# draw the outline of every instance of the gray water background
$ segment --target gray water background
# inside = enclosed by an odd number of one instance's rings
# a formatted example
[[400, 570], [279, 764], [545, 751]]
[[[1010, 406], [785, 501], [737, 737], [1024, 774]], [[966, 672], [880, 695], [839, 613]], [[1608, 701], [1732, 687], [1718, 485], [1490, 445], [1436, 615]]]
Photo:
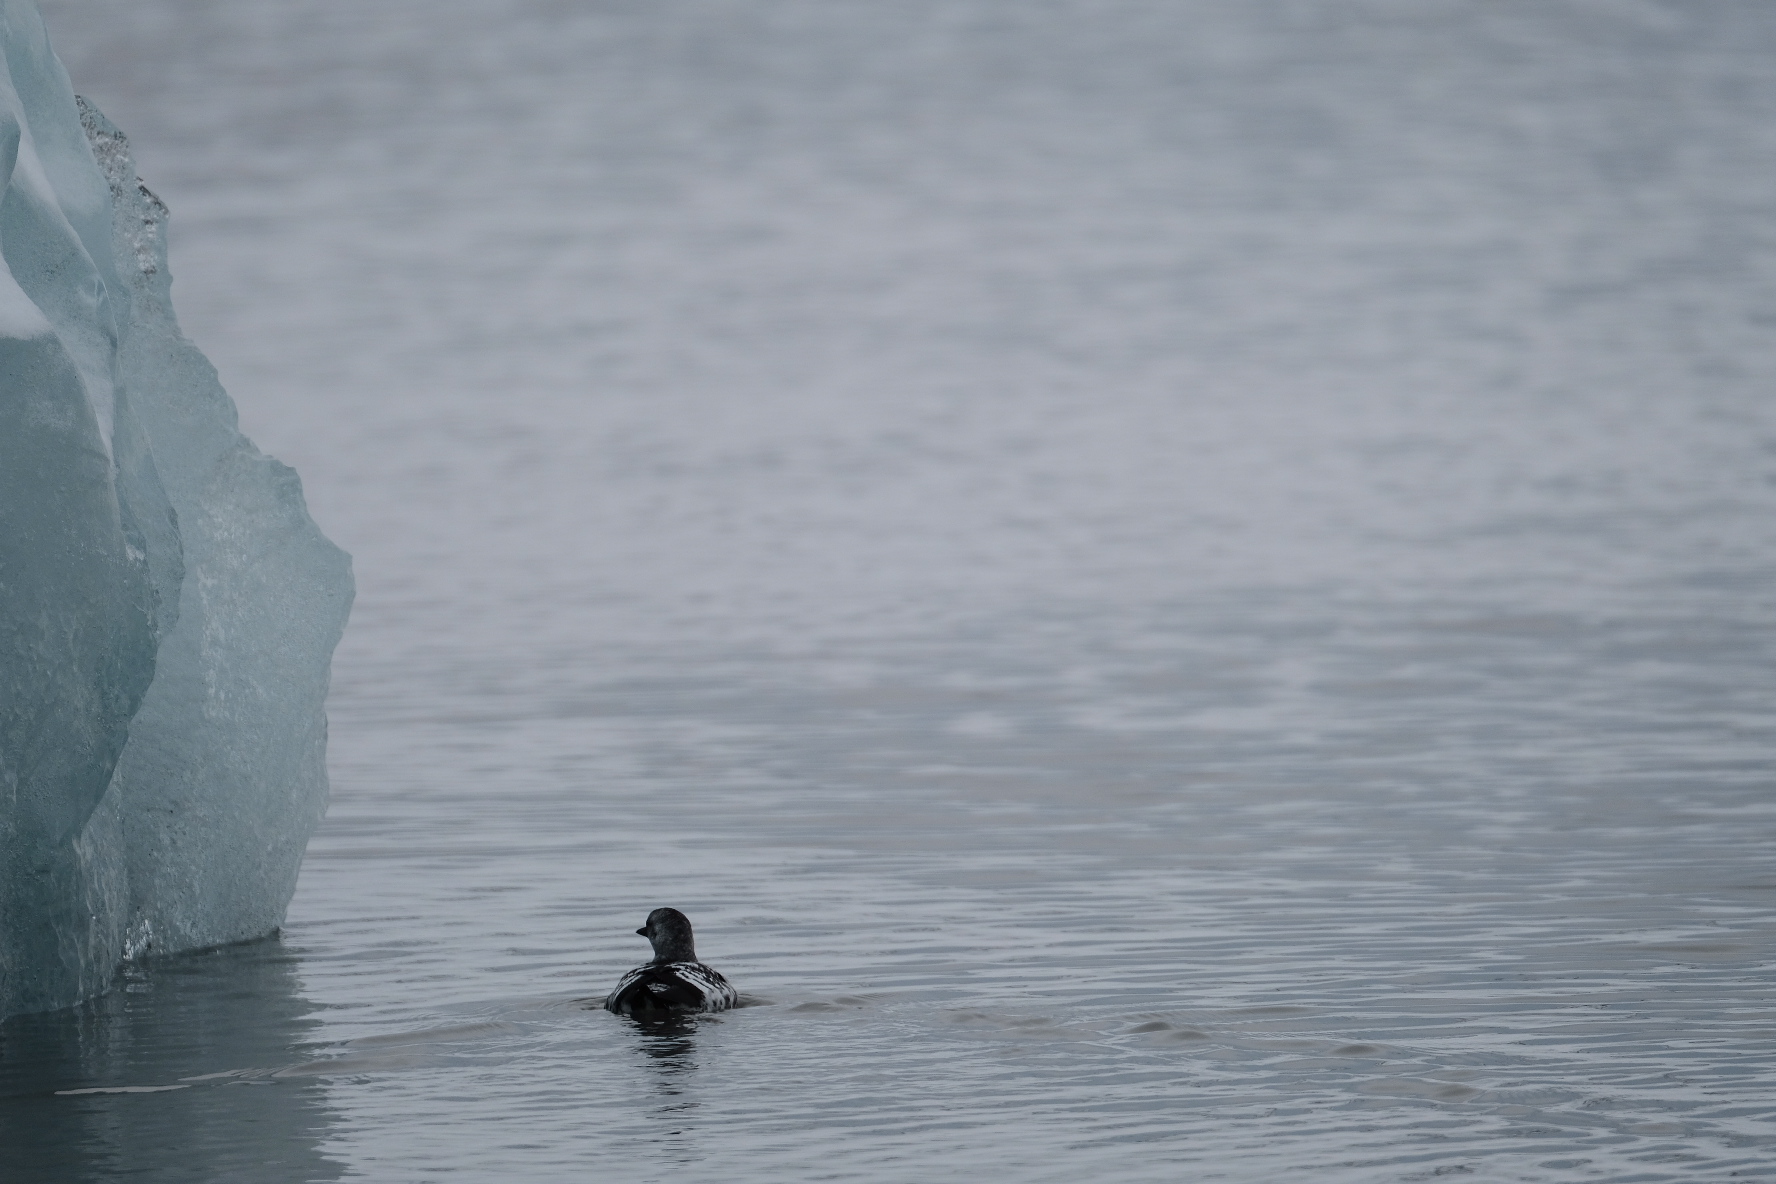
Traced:
[[[355, 557], [359, 594], [331, 698], [334, 798], [279, 941], [141, 965], [105, 1000], [0, 1028], [0, 1112], [10, 1180], [427, 1180], [1636, 1180], [1776, 1178], [1776, 645], [1776, 8], [1762, 2], [810, 0], [47, 0], [44, 14], [77, 86], [131, 134], [141, 171], [172, 208], [177, 307], [241, 406], [244, 430], [301, 472], [316, 520]], [[764, 1004], [659, 1032], [584, 1007], [646, 952], [632, 929], [668, 902], [697, 922], [701, 954]]]

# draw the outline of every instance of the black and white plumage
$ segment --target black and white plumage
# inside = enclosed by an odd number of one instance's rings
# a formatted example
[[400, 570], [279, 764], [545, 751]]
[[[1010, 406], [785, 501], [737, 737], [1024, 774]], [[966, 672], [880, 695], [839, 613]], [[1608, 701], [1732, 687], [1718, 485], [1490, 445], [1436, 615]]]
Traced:
[[657, 908], [649, 914], [646, 924], [635, 932], [649, 938], [655, 953], [654, 960], [625, 974], [605, 1001], [605, 1009], [618, 1014], [647, 1015], [724, 1010], [738, 1005], [738, 993], [719, 972], [697, 960], [690, 921], [677, 909]]

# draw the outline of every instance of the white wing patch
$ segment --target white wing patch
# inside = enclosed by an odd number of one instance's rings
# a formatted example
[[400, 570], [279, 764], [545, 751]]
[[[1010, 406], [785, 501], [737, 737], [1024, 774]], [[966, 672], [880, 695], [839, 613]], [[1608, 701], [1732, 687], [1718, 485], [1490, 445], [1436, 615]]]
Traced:
[[670, 964], [670, 968], [681, 980], [697, 988], [703, 995], [705, 1009], [711, 1011], [724, 1010], [736, 1006], [738, 1002], [738, 993], [719, 972], [708, 966], [700, 963], [681, 962]]

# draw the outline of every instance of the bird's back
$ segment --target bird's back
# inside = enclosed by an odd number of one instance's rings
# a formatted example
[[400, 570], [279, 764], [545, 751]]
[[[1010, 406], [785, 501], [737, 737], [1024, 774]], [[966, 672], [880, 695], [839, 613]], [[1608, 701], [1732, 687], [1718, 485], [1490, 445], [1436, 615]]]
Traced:
[[620, 1014], [638, 1014], [726, 1010], [738, 1004], [737, 992], [719, 972], [700, 962], [648, 963], [625, 974], [605, 1001], [606, 1010]]

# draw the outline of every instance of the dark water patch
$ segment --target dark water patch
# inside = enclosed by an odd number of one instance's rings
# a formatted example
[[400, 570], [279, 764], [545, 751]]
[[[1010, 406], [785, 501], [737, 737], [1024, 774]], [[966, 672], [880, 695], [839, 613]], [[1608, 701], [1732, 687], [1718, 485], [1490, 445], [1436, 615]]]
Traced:
[[1309, 1014], [1312, 1009], [1306, 1007], [1290, 1005], [1268, 1005], [1264, 1006], [1235, 1008], [1228, 1014], [1241, 1017], [1249, 1016], [1254, 1017], [1291, 1016]]
[[346, 1043], [346, 1047], [385, 1047], [403, 1045], [445, 1045], [468, 1041], [485, 1041], [516, 1031], [513, 1025], [498, 1020], [457, 1025], [420, 1029], [415, 1031], [358, 1037]]
[[1729, 958], [1750, 953], [1753, 947], [1743, 943], [1721, 942], [1676, 942], [1672, 943], [1646, 943], [1628, 947], [1635, 952], [1686, 954], [1705, 957], [1716, 957]]
[[1406, 1078], [1389, 1078], [1361, 1083], [1356, 1087], [1360, 1093], [1400, 1098], [1428, 1099], [1443, 1102], [1462, 1102], [1478, 1096], [1482, 1091], [1478, 1088], [1458, 1083]]
[[102, 1180], [185, 1181], [197, 1178], [291, 1182], [339, 1179], [345, 1167], [321, 1149], [333, 1131], [337, 1115], [318, 1086], [272, 1080], [278, 1067], [300, 1061], [314, 1047], [319, 1022], [297, 979], [298, 956], [273, 940], [132, 965], [119, 990], [66, 1011], [11, 1018], [0, 1024], [0, 1138], [8, 1176], [24, 1180]]

